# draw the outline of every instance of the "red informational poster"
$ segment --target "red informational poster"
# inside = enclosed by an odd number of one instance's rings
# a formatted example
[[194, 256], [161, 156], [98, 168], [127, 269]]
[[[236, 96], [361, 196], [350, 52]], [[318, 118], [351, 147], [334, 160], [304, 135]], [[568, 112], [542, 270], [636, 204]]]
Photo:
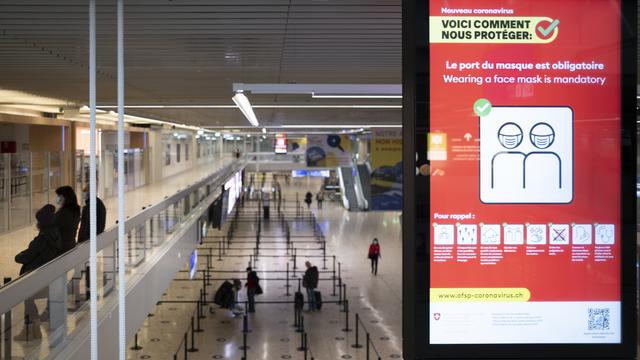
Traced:
[[276, 134], [275, 138], [274, 151], [277, 154], [286, 154], [287, 152], [287, 143], [286, 134], [281, 133], [283, 134]]
[[620, 343], [620, 80], [620, 2], [615, 0], [546, 0], [524, 1], [444, 0], [429, 2], [430, 70], [430, 131], [428, 141], [431, 177], [430, 342], [434, 344], [478, 343]]

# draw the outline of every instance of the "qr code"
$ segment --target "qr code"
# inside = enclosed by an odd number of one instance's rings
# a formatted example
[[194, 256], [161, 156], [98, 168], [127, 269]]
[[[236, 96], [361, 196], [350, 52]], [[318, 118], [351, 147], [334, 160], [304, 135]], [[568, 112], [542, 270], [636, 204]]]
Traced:
[[610, 309], [606, 308], [588, 308], [588, 330], [610, 330]]

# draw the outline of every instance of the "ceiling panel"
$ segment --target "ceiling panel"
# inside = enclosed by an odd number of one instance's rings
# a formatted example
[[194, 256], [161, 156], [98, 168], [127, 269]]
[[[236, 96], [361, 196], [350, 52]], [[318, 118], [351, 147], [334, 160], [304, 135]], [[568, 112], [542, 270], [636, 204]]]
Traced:
[[[235, 1], [185, 0], [125, 0], [125, 36], [126, 100], [128, 104], [218, 104], [231, 105], [232, 83], [401, 83], [401, 0], [239, 0]], [[88, 73], [88, 1], [4, 0], [0, 4], [0, 87], [69, 100], [80, 104], [87, 103]], [[400, 123], [399, 109], [256, 109], [257, 117], [266, 125], [330, 123]], [[116, 75], [115, 1], [97, 1], [97, 19], [98, 103], [113, 104], [116, 98]], [[132, 109], [128, 113], [203, 126], [244, 126], [248, 123], [236, 109]], [[318, 100], [305, 96], [248, 96], [254, 104], [342, 104], [354, 102]], [[384, 103], [388, 102], [361, 100], [357, 103]]]

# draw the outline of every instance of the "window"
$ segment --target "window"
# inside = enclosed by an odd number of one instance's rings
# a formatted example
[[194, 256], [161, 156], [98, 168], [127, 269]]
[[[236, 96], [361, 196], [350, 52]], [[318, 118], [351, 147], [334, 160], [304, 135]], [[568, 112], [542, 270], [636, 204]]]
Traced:
[[171, 164], [171, 144], [166, 144], [165, 153], [165, 165], [167, 166]]
[[189, 145], [187, 144], [183, 145], [185, 146], [185, 161], [189, 161]]
[[178, 144], [180, 143], [176, 144], [176, 161], [178, 164], [181, 160], [181, 153], [180, 144]]

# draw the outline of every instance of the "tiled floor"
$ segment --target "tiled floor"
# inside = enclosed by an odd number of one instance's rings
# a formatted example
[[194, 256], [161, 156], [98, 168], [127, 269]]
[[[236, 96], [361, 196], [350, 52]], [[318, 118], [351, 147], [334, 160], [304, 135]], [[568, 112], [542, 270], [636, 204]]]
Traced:
[[[372, 212], [364, 213], [346, 212], [339, 203], [325, 202], [324, 209], [318, 210], [313, 206], [312, 211], [317, 214], [318, 223], [326, 236], [328, 261], [326, 273], [322, 273], [320, 286], [325, 304], [320, 313], [303, 313], [309, 347], [315, 359], [365, 359], [365, 349], [354, 349], [355, 332], [344, 332], [346, 315], [334, 301], [331, 277], [332, 255], [336, 255], [339, 262], [349, 301], [349, 327], [353, 329], [353, 322], [356, 311], [371, 334], [370, 338], [384, 359], [397, 358], [401, 353], [401, 257], [399, 212]], [[302, 336], [293, 329], [294, 313], [292, 304], [258, 304], [256, 313], [248, 317], [250, 331], [247, 337], [249, 359], [304, 359], [304, 353], [298, 350]], [[138, 339], [143, 350], [128, 350], [128, 359], [170, 359], [177, 350], [179, 359], [183, 359], [182, 336], [189, 327], [189, 322], [195, 308], [194, 304], [161, 303], [141, 328]], [[213, 305], [200, 324], [204, 331], [196, 334], [195, 343], [199, 351], [188, 353], [190, 359], [242, 359], [242, 317], [234, 318], [229, 312]], [[285, 271], [288, 257], [261, 257], [256, 265], [265, 293], [257, 301], [293, 301], [293, 296], [286, 296], [285, 274], [266, 272], [276, 270]], [[248, 257], [225, 257], [220, 261], [214, 256], [214, 271], [241, 271], [236, 275], [224, 272], [214, 272], [210, 293], [216, 290], [223, 279], [235, 276], [244, 279], [243, 271], [247, 265]], [[162, 300], [196, 300], [203, 281], [190, 281], [174, 281]], [[251, 254], [238, 248], [251, 248], [252, 237], [255, 232], [253, 224], [242, 222], [235, 234], [235, 242], [228, 254]], [[371, 275], [367, 255], [368, 244], [374, 236], [380, 238], [383, 255], [378, 276]], [[285, 198], [294, 199], [296, 190], [302, 195], [308, 188], [315, 192], [319, 187], [319, 183], [304, 180], [294, 183], [286, 189]], [[306, 259], [304, 254], [320, 256], [321, 252], [317, 244], [299, 243], [296, 247], [316, 250], [298, 250], [298, 275]], [[310, 236], [313, 228], [307, 223], [292, 223], [293, 232], [292, 240], [311, 240], [297, 236]], [[262, 255], [285, 254], [285, 247], [272, 243], [263, 243]], [[277, 222], [263, 223], [262, 235], [275, 235], [283, 233]], [[322, 258], [309, 258], [323, 272]], [[247, 204], [244, 213], [254, 213], [255, 207]], [[297, 279], [292, 279], [291, 294], [297, 289]], [[365, 343], [365, 332], [360, 329], [360, 343]], [[288, 213], [296, 214], [289, 203]], [[187, 349], [191, 347], [191, 338], [189, 334]], [[187, 273], [181, 273], [176, 277], [185, 278]], [[245, 297], [243, 290], [241, 300]]]

